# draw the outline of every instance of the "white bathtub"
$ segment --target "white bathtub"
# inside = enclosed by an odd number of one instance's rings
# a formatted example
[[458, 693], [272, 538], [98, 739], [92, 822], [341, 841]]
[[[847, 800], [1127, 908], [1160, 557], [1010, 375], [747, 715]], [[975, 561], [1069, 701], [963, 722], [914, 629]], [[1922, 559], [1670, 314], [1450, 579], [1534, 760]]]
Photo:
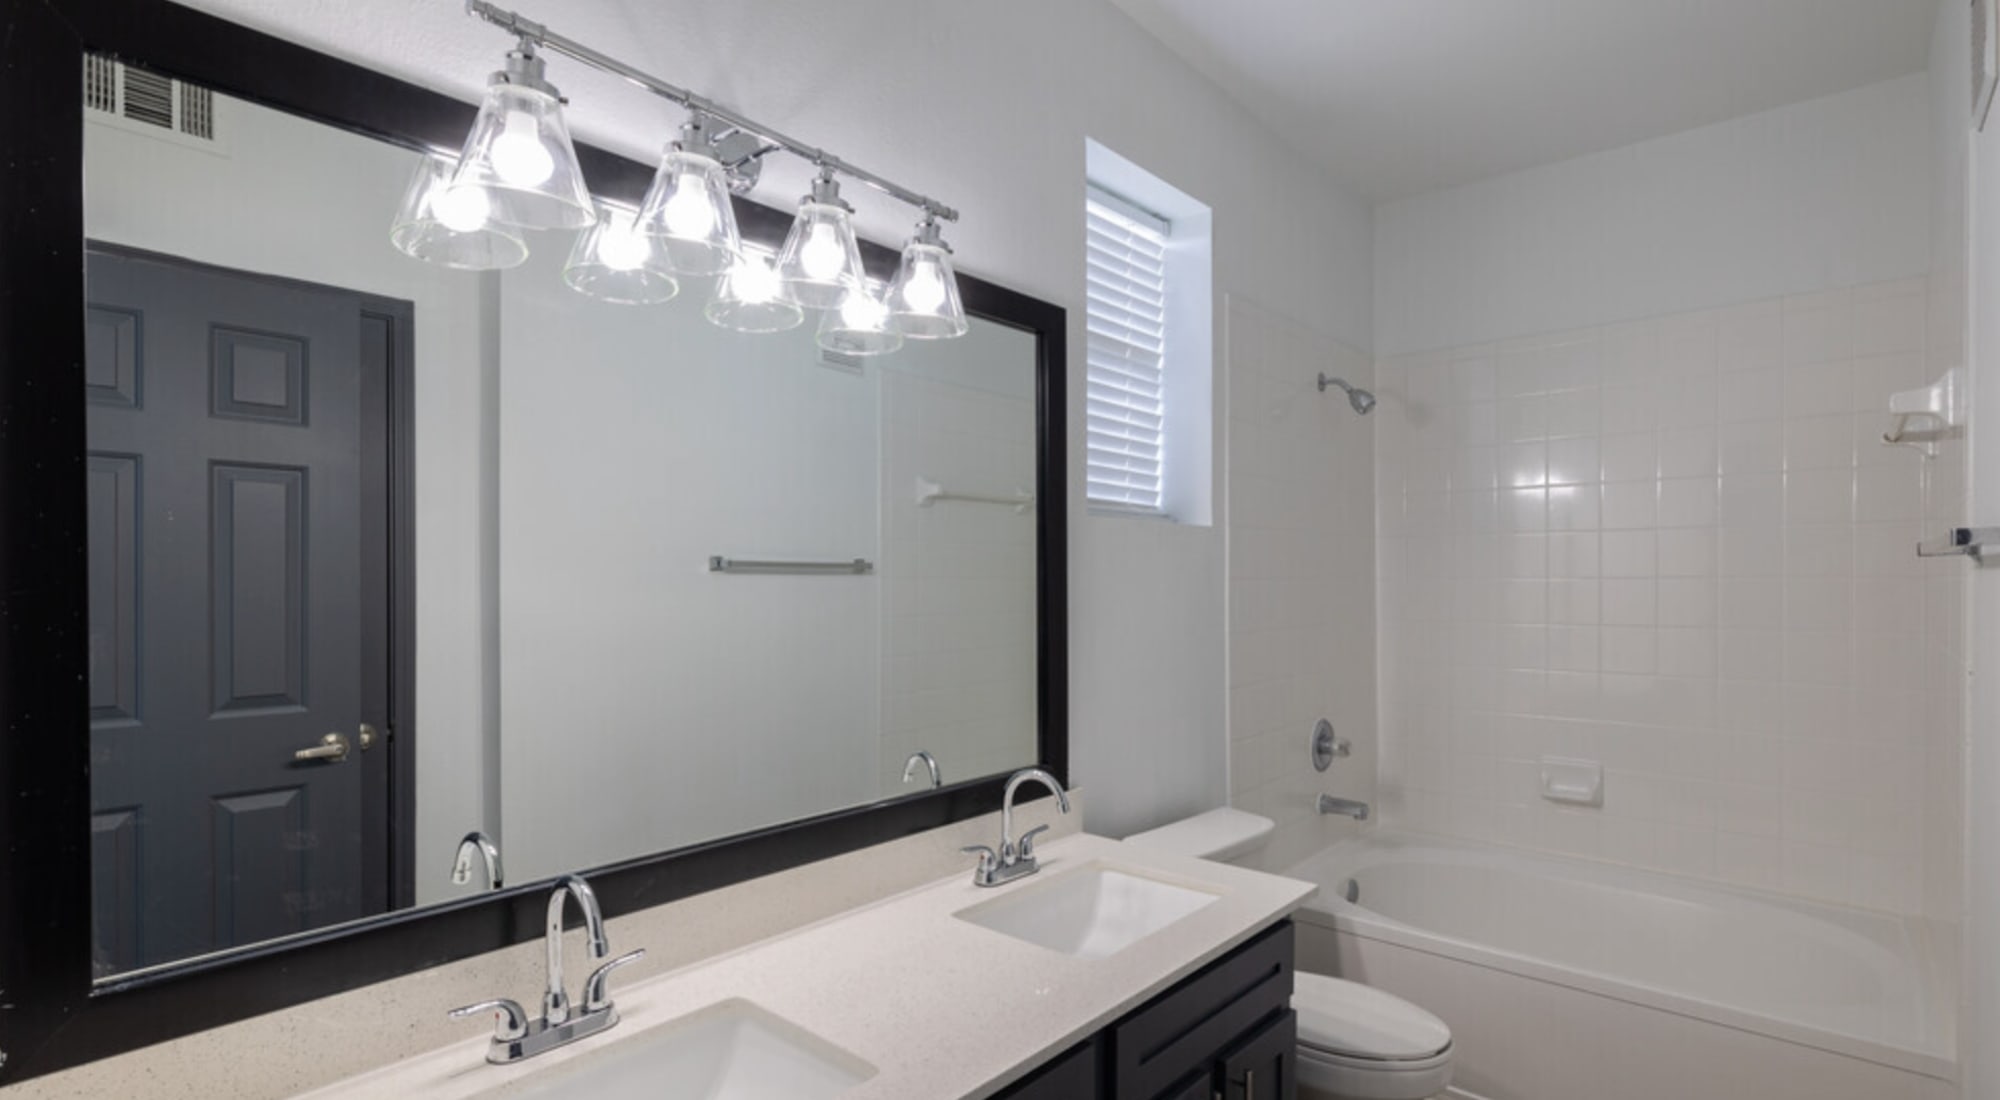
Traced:
[[[1952, 1096], [1951, 999], [1923, 922], [1778, 898], [1602, 864], [1554, 858], [1378, 830], [1315, 855], [1287, 872], [1323, 886], [1300, 916], [1300, 966], [1377, 984], [1426, 1006], [1452, 1025], [1460, 1050], [1458, 1081], [1472, 1095], [1524, 1100], [1633, 1100], [1645, 1096], [1802, 1096], [1880, 1100]], [[1344, 900], [1351, 879], [1359, 903]]]

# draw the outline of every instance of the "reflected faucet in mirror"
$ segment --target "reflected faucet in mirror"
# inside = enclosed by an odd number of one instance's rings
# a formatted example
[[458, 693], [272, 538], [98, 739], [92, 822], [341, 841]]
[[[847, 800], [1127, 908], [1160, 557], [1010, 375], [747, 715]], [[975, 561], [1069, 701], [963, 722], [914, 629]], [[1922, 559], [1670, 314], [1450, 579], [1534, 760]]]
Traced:
[[927, 751], [920, 750], [911, 754], [906, 761], [902, 776], [902, 783], [909, 784], [916, 775], [917, 768], [921, 765], [928, 769], [931, 789], [936, 789], [942, 786], [940, 767], [934, 757]]
[[498, 890], [505, 884], [501, 855], [495, 843], [482, 831], [475, 830], [467, 834], [460, 842], [451, 873], [451, 881], [458, 886], [473, 882], [473, 860], [478, 859], [484, 863], [484, 890]]
[[581, 912], [592, 958], [603, 958], [609, 954], [609, 942], [595, 893], [584, 878], [573, 874], [559, 880], [548, 902], [546, 936], [547, 988], [543, 1000], [544, 1015], [530, 1022], [522, 1006], [511, 998], [497, 998], [451, 1010], [449, 1017], [462, 1020], [491, 1010], [498, 1015], [494, 1036], [488, 1046], [487, 1061], [496, 1064], [510, 1063], [540, 1054], [614, 1026], [620, 1020], [608, 993], [610, 972], [645, 957], [642, 948], [602, 963], [585, 981], [582, 1011], [573, 1014], [565, 986], [562, 958], [563, 921], [569, 899], [574, 898]]
[[974, 883], [979, 886], [992, 887], [1036, 872], [1038, 868], [1033, 845], [1034, 837], [1050, 828], [1045, 824], [1031, 829], [1017, 841], [1013, 840], [1012, 825], [1013, 802], [1019, 787], [1029, 781], [1040, 783], [1054, 793], [1061, 813], [1070, 813], [1070, 803], [1060, 782], [1049, 772], [1040, 768], [1027, 768], [1012, 774], [1004, 789], [1002, 803], [1002, 834], [998, 850], [982, 845], [969, 846], [962, 849], [965, 853], [979, 855], [979, 862], [974, 873]]

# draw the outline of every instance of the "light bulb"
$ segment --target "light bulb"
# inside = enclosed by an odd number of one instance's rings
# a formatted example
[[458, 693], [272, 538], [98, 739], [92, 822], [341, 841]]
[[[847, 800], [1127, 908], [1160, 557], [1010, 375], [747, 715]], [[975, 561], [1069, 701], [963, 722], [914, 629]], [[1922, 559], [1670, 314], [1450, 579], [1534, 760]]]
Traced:
[[524, 187], [531, 187], [545, 182], [553, 173], [555, 165], [553, 157], [541, 140], [535, 118], [526, 111], [508, 111], [503, 130], [492, 142], [490, 156], [494, 169], [506, 183]]
[[673, 235], [685, 238], [703, 238], [709, 235], [715, 224], [715, 216], [702, 178], [693, 172], [681, 172], [674, 193], [665, 205], [664, 212], [667, 228]]
[[472, 186], [449, 187], [441, 186], [433, 190], [431, 209], [437, 220], [448, 229], [460, 233], [468, 233], [484, 228], [489, 216], [490, 204], [483, 189]]
[[874, 331], [883, 328], [887, 314], [887, 307], [871, 295], [856, 290], [849, 293], [842, 304], [840, 314], [843, 327], [852, 331]]
[[608, 268], [614, 271], [630, 271], [639, 268], [646, 260], [649, 249], [648, 243], [634, 231], [631, 215], [622, 213], [611, 213], [607, 223], [599, 233], [596, 251], [598, 259]]
[[832, 280], [841, 273], [845, 258], [844, 250], [831, 222], [823, 220], [814, 223], [799, 253], [800, 262], [807, 276], [816, 281], [825, 282]]
[[942, 277], [935, 262], [926, 260], [917, 264], [905, 286], [904, 298], [913, 311], [932, 314], [945, 301], [946, 293]]
[[751, 304], [767, 302], [776, 298], [780, 290], [780, 283], [776, 273], [767, 263], [757, 259], [745, 258], [734, 270], [731, 276], [731, 288], [736, 298], [742, 302]]

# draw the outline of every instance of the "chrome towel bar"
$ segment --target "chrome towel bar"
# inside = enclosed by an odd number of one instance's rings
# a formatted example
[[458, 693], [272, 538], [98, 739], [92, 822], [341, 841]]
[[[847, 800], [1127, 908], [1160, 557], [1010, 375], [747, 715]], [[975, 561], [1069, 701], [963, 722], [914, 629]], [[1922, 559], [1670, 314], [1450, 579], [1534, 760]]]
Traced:
[[874, 572], [874, 563], [858, 557], [847, 561], [779, 561], [734, 559], [717, 555], [709, 558], [709, 571], [713, 573], [823, 575], [865, 575]]

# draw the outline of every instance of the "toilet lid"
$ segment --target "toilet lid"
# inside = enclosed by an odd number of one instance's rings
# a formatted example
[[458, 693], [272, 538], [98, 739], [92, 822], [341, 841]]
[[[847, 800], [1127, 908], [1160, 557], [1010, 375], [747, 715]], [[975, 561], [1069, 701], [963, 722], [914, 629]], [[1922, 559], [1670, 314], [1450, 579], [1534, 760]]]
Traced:
[[1451, 1032], [1442, 1020], [1419, 1007], [1383, 991], [1353, 982], [1301, 971], [1296, 973], [1292, 1005], [1297, 1015], [1298, 1037], [1300, 1044], [1347, 1056], [1385, 1060], [1413, 1060], [1433, 1057], [1451, 1044]]

